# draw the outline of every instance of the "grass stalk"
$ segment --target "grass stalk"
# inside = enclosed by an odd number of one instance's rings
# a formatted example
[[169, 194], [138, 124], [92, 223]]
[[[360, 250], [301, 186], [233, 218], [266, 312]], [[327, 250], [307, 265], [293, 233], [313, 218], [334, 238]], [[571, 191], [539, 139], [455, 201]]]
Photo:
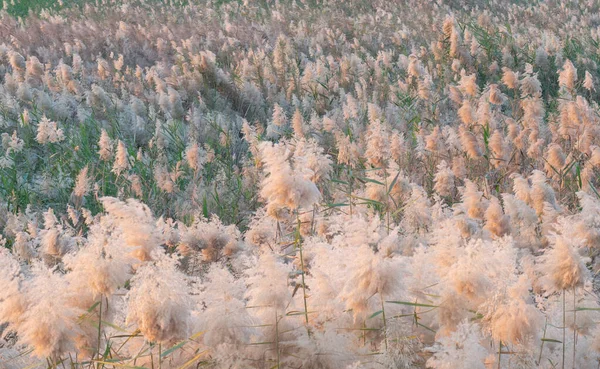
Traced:
[[575, 287], [573, 287], [573, 355], [572, 368], [575, 368], [576, 355], [577, 325], [576, 320], [577, 316], [576, 311], [577, 313], [576, 304], [576, 294]]
[[542, 339], [538, 359], [536, 363], [536, 365], [539, 365], [541, 363], [541, 359], [543, 351], [544, 343], [545, 343], [546, 335], [547, 330], [548, 320], [547, 316], [546, 316]]
[[502, 350], [503, 344], [502, 346], [502, 342], [500, 339], [499, 343], [498, 356], [498, 362], [497, 369], [500, 369], [501, 367], [501, 360]]
[[566, 331], [566, 307], [565, 296], [566, 292], [563, 288], [562, 298], [563, 312], [563, 317], [562, 328], [563, 332], [562, 341], [562, 367], [560, 368], [564, 369], [565, 367], [565, 351]]
[[275, 319], [276, 317], [275, 326], [276, 332], [275, 339], [276, 349], [277, 363], [276, 367], [279, 368], [280, 368], [280, 358], [279, 337], [279, 329], [278, 324], [279, 320], [277, 312], [277, 309], [275, 309]]
[[[98, 328], [97, 345], [97, 353], [99, 361], [103, 361], [102, 360], [101, 353], [100, 354], [101, 336], [102, 329], [101, 331], [102, 323], [102, 316], [103, 300], [103, 296], [100, 297], [99, 310]], [[97, 364], [97, 369], [100, 369], [103, 365], [99, 362]]]
[[383, 327], [384, 341], [386, 352], [388, 351], [388, 345], [387, 332], [387, 328], [386, 315], [384, 305], [384, 299], [381, 293], [379, 293], [380, 297], [382, 313]]
[[301, 275], [303, 294], [304, 312], [306, 327], [310, 337], [310, 333], [308, 325], [309, 322], [308, 317], [307, 300], [305, 278], [305, 268], [303, 256], [303, 252], [301, 242], [301, 237], [300, 232], [301, 222], [299, 216], [298, 210], [296, 210], [297, 226], [295, 234], [295, 241], [296, 247], [299, 253], [301, 268]]

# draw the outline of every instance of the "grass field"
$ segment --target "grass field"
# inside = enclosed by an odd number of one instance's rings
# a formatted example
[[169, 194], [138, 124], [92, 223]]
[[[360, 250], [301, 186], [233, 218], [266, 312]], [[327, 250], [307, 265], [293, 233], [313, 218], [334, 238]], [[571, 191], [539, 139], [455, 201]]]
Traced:
[[66, 1], [62, 4], [48, 1], [14, 1], [0, 18], [0, 369], [202, 368], [431, 369], [597, 369], [600, 362], [600, 106], [600, 5], [593, 2], [364, 0], [336, 1]]
[[62, 8], [62, 7], [71, 5], [77, 3], [83, 3], [83, 1], [73, 0], [66, 0], [61, 3], [64, 5], [60, 5], [57, 1], [49, 0], [18, 0], [14, 1], [4, 1], [0, 2], [3, 8], [11, 15], [17, 17], [23, 17], [27, 16], [30, 11], [37, 13], [43, 9], [48, 9], [57, 10]]

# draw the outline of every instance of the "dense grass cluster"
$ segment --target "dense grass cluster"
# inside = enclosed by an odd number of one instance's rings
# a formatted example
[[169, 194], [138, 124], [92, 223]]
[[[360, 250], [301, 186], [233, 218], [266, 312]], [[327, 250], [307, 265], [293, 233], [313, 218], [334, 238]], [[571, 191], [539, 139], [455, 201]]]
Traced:
[[58, 3], [47, 9], [15, 10], [19, 2], [6, 3], [0, 17], [0, 342], [0, 368], [309, 368], [322, 369], [431, 368], [435, 369], [550, 368], [597, 368], [600, 364], [600, 305], [596, 275], [600, 268], [600, 12], [594, 1], [435, 1], [216, 1], [212, 2], [113, 0]]

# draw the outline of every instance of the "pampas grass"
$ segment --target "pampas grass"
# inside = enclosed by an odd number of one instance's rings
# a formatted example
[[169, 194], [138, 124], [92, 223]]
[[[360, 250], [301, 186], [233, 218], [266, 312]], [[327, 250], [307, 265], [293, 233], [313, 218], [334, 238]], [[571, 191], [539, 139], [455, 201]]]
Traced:
[[11, 15], [20, 4], [6, 2], [0, 23], [0, 367], [15, 368], [345, 368], [597, 368], [600, 358], [597, 273], [600, 265], [600, 136], [596, 4], [514, 3], [391, 1], [215, 2], [105, 0], [80, 4], [68, 2]]

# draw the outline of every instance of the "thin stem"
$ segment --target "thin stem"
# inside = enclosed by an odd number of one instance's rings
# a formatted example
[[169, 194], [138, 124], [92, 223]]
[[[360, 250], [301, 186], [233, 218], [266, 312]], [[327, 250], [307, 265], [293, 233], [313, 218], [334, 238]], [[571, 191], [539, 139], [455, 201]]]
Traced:
[[73, 357], [71, 353], [69, 353], [69, 357], [71, 366], [71, 368], [75, 368], [75, 364], [73, 364], [77, 362], [77, 356], [74, 361]]
[[388, 169], [384, 168], [384, 178], [385, 188], [384, 188], [386, 195], [386, 205], [385, 203], [386, 211], [387, 234], [389, 235], [390, 231], [390, 217], [389, 200], [389, 196], [387, 176], [387, 170]]
[[566, 368], [565, 367], [565, 351], [566, 331], [566, 313], [565, 290], [563, 289], [562, 303], [563, 305], [563, 322], [562, 327], [563, 331], [562, 344], [562, 369]]
[[154, 369], [154, 362], [153, 349], [154, 343], [150, 343], [149, 346], [150, 344], [150, 351], [151, 365], [151, 369]]
[[367, 326], [366, 325], [366, 321], [363, 321], [363, 328], [362, 332], [363, 346], [367, 345], [366, 344], [366, 330]]
[[386, 316], [385, 314], [384, 301], [383, 297], [381, 293], [379, 293], [380, 297], [382, 313], [383, 324], [384, 334], [384, 340], [386, 352], [388, 351], [388, 347], [387, 330]]
[[536, 364], [538, 365], [541, 363], [541, 359], [544, 345], [545, 341], [544, 340], [546, 337], [547, 325], [548, 321], [548, 317], [546, 316], [544, 328], [543, 335], [541, 343], [540, 351], [538, 359]]
[[502, 346], [502, 342], [500, 339], [499, 343], [498, 356], [498, 364], [497, 369], [500, 369], [501, 367], [501, 362]]
[[314, 235], [315, 230], [315, 226], [316, 208], [316, 204], [314, 204], [313, 207], [312, 217], [311, 224], [311, 235]]
[[298, 248], [300, 258], [301, 266], [301, 275], [303, 294], [304, 310], [305, 320], [307, 327], [308, 334], [310, 337], [310, 332], [308, 328], [308, 320], [307, 297], [306, 293], [305, 274], [305, 268], [304, 264], [302, 246], [300, 240], [300, 230], [301, 222], [300, 222], [298, 210], [296, 210], [297, 220], [296, 239], [295, 239], [297, 250]]
[[280, 368], [280, 357], [279, 340], [279, 336], [278, 323], [279, 319], [278, 318], [277, 309], [275, 309], [275, 314], [276, 322], [275, 326], [276, 330], [276, 336], [275, 338], [276, 342], [277, 362], [277, 368]]
[[277, 242], [280, 238], [281, 231], [280, 224], [279, 220], [277, 220], [277, 224], [276, 233], [275, 241]]
[[573, 357], [572, 368], [574, 369], [575, 367], [576, 353], [576, 348], [577, 330], [578, 332], [576, 321], [576, 300], [575, 287], [573, 287], [573, 323], [574, 327], [573, 336], [573, 346], [574, 344], [573, 351]]
[[352, 202], [353, 184], [354, 183], [351, 169], [349, 167], [348, 170], [349, 179], [350, 187], [349, 186], [350, 193], [349, 201], [350, 213], [350, 217], [352, 217], [353, 213]]
[[[101, 335], [102, 315], [103, 300], [103, 296], [102, 295], [100, 299], [99, 310], [98, 333], [97, 341], [97, 353], [99, 361], [102, 361], [101, 355], [100, 353]], [[97, 364], [97, 368], [100, 369], [102, 363], [98, 362]]]

